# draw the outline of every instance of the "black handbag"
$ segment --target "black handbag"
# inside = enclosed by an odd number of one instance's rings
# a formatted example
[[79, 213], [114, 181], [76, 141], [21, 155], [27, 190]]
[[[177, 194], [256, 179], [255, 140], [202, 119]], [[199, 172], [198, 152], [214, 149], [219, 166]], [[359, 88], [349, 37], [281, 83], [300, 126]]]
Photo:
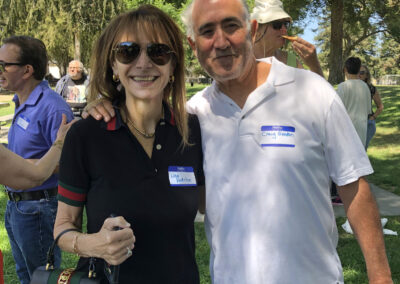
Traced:
[[31, 278], [30, 284], [62, 284], [66, 283], [73, 284], [99, 284], [101, 283], [99, 279], [96, 279], [95, 266], [95, 258], [90, 258], [89, 272], [74, 271], [76, 270], [74, 268], [60, 269], [54, 269], [54, 249], [60, 237], [64, 234], [71, 231], [80, 231], [72, 228], [71, 229], [67, 229], [61, 232], [54, 241], [47, 254], [47, 265], [36, 268]]

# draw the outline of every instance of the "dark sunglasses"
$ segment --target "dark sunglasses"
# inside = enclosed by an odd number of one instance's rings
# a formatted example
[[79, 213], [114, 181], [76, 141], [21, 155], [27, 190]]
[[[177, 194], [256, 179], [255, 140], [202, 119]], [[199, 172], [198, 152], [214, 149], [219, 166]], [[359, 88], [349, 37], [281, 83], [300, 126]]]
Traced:
[[14, 63], [4, 62], [0, 62], [0, 72], [2, 72], [2, 73], [6, 71], [6, 67], [9, 66], [15, 65], [18, 66], [22, 66], [27, 64], [19, 63]]
[[[115, 57], [118, 61], [124, 64], [128, 64], [133, 62], [139, 56], [141, 51], [141, 47], [139, 44], [132, 42], [121, 42], [113, 49]], [[157, 65], [163, 65], [167, 64], [170, 60], [171, 56], [174, 52], [170, 48], [168, 45], [156, 43], [151, 43], [146, 46], [146, 52], [148, 57]]]
[[365, 75], [366, 73], [366, 71], [361, 71], [360, 70], [359, 75]]
[[283, 27], [281, 26], [285, 26], [286, 30], [289, 30], [291, 26], [291, 22], [289, 21], [281, 21], [278, 20], [270, 22], [271, 25], [273, 29], [278, 30], [279, 30]]

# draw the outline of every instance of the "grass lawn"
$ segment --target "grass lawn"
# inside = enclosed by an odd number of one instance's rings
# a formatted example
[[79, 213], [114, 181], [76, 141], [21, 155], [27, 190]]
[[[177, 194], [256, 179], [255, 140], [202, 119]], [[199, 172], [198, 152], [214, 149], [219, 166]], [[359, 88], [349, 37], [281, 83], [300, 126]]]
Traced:
[[[384, 111], [378, 119], [377, 132], [371, 143], [368, 154], [373, 165], [375, 173], [369, 177], [369, 180], [376, 185], [400, 195], [400, 177], [399, 173], [400, 165], [400, 86], [391, 87], [379, 86], [378, 89], [381, 94], [385, 107]], [[345, 284], [355, 284], [368, 283], [366, 274], [365, 265], [362, 255], [354, 236], [345, 233], [339, 225], [339, 238], [338, 251], [344, 270]], [[4, 214], [6, 202], [6, 196], [3, 191], [0, 191], [0, 248], [4, 255], [4, 264], [5, 283], [10, 284], [14, 284], [18, 283], [15, 272], [14, 264], [7, 235], [4, 226]], [[208, 260], [209, 248], [206, 240], [202, 223], [196, 223], [196, 245], [197, 259], [202, 284], [210, 283], [208, 268]], [[400, 239], [396, 236], [385, 236], [385, 240], [388, 258], [392, 271], [394, 283], [400, 283]], [[400, 233], [400, 217], [388, 217], [389, 221], [386, 228], [396, 231]], [[76, 256], [69, 254], [63, 254], [63, 267], [71, 267], [75, 265], [76, 261]], [[188, 96], [190, 96], [204, 87], [198, 85], [188, 89]], [[343, 224], [346, 218], [337, 218], [337, 225]]]

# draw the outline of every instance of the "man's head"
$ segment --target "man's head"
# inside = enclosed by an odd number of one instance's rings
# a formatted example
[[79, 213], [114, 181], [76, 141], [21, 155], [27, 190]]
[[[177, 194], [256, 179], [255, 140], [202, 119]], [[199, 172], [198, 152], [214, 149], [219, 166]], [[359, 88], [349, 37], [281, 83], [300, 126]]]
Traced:
[[355, 57], [349, 57], [345, 62], [345, 64], [344, 71], [348, 73], [349, 74], [353, 75], [357, 75], [359, 72], [361, 65], [361, 61], [359, 58]]
[[41, 40], [31, 37], [27, 36], [13, 36], [3, 40], [3, 45], [13, 45], [18, 47], [18, 62], [25, 65], [30, 65], [33, 69], [33, 77], [37, 80], [42, 80], [46, 74], [48, 61], [47, 55], [46, 48], [44, 44]]
[[207, 73], [217, 81], [221, 82], [239, 78], [253, 62], [250, 58], [253, 58], [252, 42], [257, 26], [255, 21], [250, 24], [250, 21], [246, 1], [242, 0], [195, 0], [187, 8], [182, 17], [187, 29], [188, 39], [191, 46], [200, 63]]
[[70, 77], [74, 80], [78, 80], [82, 78], [84, 68], [83, 63], [78, 60], [74, 60], [70, 62], [68, 68], [68, 73]]
[[3, 44], [0, 49], [0, 62], [2, 65], [0, 71], [0, 83], [3, 88], [16, 92], [22, 88], [24, 88], [25, 83], [32, 80], [37, 81], [43, 80], [47, 70], [47, 55], [45, 46], [42, 41], [28, 36], [13, 36], [3, 40]]

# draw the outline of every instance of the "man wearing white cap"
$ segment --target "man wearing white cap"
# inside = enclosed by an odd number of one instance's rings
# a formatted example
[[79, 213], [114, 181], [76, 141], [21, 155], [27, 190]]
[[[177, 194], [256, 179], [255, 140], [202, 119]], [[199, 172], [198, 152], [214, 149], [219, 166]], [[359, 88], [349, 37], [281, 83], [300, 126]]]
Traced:
[[[281, 50], [280, 48], [284, 46], [286, 42], [285, 36], [287, 36], [287, 32], [291, 25], [292, 19], [283, 9], [281, 0], [255, 0], [255, 6], [251, 15], [251, 19], [257, 21], [259, 25], [257, 30], [254, 48], [254, 53], [257, 58], [262, 58], [274, 56], [283, 63], [293, 67], [303, 68], [300, 62], [297, 61], [294, 53]], [[308, 42], [298, 37], [289, 37], [292, 43], [293, 50], [301, 57], [303, 61], [310, 69], [312, 71], [324, 77], [320, 64], [317, 57], [315, 46]]]

